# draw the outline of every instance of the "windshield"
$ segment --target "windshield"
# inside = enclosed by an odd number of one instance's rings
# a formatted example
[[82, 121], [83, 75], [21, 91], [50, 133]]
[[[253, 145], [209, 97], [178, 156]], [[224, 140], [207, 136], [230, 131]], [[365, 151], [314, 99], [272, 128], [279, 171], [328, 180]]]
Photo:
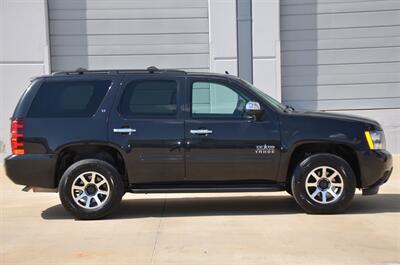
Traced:
[[280, 110], [284, 110], [288, 108], [287, 107], [275, 99], [268, 95], [264, 92], [259, 89], [250, 83], [246, 82], [248, 81], [243, 80], [248, 87], [259, 96], [263, 98], [265, 100], [271, 105], [276, 108]]

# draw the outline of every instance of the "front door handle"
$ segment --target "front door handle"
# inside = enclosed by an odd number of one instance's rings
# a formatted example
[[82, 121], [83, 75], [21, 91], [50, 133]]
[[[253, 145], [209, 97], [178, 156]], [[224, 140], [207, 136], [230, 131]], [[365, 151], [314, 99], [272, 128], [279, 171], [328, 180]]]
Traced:
[[136, 132], [136, 129], [126, 128], [114, 128], [113, 131], [115, 133], [127, 134], [131, 135], [131, 134]]
[[204, 129], [198, 129], [196, 130], [190, 130], [190, 133], [196, 135], [205, 135], [212, 134], [213, 132], [212, 130]]

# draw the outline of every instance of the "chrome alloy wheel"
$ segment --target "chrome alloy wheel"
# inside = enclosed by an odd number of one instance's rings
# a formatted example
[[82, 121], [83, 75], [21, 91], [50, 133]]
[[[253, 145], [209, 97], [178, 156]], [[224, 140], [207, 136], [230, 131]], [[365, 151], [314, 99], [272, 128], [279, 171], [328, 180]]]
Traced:
[[338, 171], [333, 168], [325, 166], [321, 166], [314, 169], [309, 173], [306, 179], [305, 184], [306, 191], [309, 197], [314, 201], [321, 204], [329, 204], [334, 202], [339, 199], [339, 198], [343, 192], [344, 186], [344, 182], [342, 177]]
[[100, 207], [109, 199], [110, 195], [110, 186], [107, 180], [104, 176], [97, 172], [92, 171], [88, 171], [81, 174], [75, 179], [72, 185], [71, 189], [71, 193], [74, 200], [80, 207], [87, 209], [95, 209]]

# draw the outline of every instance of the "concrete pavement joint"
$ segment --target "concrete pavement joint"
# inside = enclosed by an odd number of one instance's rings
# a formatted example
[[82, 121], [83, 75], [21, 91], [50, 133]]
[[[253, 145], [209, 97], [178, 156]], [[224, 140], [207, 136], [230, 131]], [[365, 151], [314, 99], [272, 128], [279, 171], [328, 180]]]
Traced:
[[161, 227], [161, 224], [164, 217], [166, 206], [166, 198], [164, 198], [163, 205], [163, 207], [160, 219], [158, 225], [156, 234], [156, 238], [155, 241], [151, 258], [151, 260], [150, 264], [153, 265], [154, 263], [154, 259], [156, 251], [158, 241]]

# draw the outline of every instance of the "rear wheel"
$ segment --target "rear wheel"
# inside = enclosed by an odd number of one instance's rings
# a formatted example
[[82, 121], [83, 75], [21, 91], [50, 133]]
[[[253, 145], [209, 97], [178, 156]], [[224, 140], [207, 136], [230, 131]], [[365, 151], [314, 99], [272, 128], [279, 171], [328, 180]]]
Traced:
[[298, 204], [308, 213], [321, 214], [338, 213], [344, 211], [354, 196], [356, 184], [355, 176], [351, 167], [346, 161], [336, 155], [328, 154], [317, 154], [308, 157], [298, 165], [294, 172], [291, 183], [293, 195]]
[[101, 160], [93, 159], [86, 159], [77, 162], [72, 165], [66, 170], [61, 179], [59, 186], [59, 192], [61, 201], [64, 207], [78, 219], [99, 219], [109, 214], [119, 203], [124, 193], [124, 185], [118, 172], [113, 166], [108, 163]]
[[287, 185], [285, 189], [286, 191], [289, 195], [293, 196], [293, 192], [292, 191], [290, 183], [289, 185]]

